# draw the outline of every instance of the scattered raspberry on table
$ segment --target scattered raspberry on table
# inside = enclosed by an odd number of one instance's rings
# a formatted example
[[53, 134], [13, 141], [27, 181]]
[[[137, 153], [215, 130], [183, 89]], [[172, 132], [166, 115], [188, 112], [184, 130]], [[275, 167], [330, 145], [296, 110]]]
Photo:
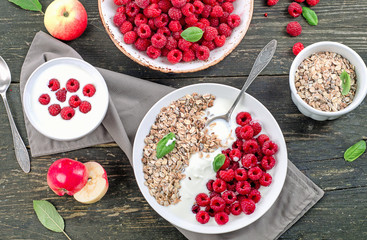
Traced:
[[302, 27], [301, 26], [298, 22], [294, 21], [289, 23], [288, 24], [286, 28], [286, 30], [289, 35], [294, 37], [300, 35], [302, 31]]
[[293, 17], [299, 17], [302, 13], [302, 9], [301, 5], [295, 2], [292, 2], [288, 7], [288, 13]]
[[304, 45], [300, 42], [296, 42], [298, 43], [295, 43], [292, 49], [293, 53], [293, 54], [297, 56], [304, 48]]

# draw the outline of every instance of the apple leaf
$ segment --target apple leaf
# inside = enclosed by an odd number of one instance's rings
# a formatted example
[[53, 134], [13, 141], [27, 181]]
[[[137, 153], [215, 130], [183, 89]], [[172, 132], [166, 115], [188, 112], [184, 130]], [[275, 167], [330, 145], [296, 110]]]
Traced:
[[37, 0], [8, 0], [8, 1], [13, 3], [26, 10], [34, 11], [38, 11], [43, 13], [42, 11], [42, 7], [41, 3]]

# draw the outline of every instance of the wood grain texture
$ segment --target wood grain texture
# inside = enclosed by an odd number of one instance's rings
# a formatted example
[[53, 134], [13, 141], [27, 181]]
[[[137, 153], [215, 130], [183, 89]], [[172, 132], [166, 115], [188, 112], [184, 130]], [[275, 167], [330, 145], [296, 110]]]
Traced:
[[[284, 31], [287, 23], [293, 20], [287, 13], [286, 9], [290, 1], [280, 1], [275, 7], [267, 7], [264, 0], [255, 1], [254, 15], [249, 31], [240, 45], [222, 62], [206, 70], [197, 73], [176, 75], [160, 73], [138, 65], [119, 52], [107, 35], [100, 21], [96, 1], [81, 0], [88, 12], [89, 22], [87, 30], [79, 39], [67, 43], [78, 51], [84, 59], [94, 65], [178, 88], [195, 83], [210, 82], [227, 84], [234, 87], [241, 88], [259, 50], [269, 41], [274, 38], [278, 40], [278, 49], [272, 62], [247, 91], [271, 111], [284, 133], [290, 158], [295, 165], [326, 192], [324, 198], [281, 237], [281, 239], [367, 239], [367, 163], [366, 155], [351, 163], [343, 161], [343, 152], [350, 146], [367, 135], [365, 130], [367, 105], [364, 103], [351, 113], [335, 121], [317, 122], [303, 116], [291, 101], [288, 83], [288, 70], [294, 57], [291, 52], [291, 48], [294, 43], [300, 41], [307, 45], [318, 41], [329, 40], [341, 42], [351, 47], [359, 53], [363, 59], [367, 60], [367, 42], [366, 21], [367, 0], [349, 0], [321, 1], [314, 9], [319, 17], [319, 26], [309, 26], [302, 17], [295, 19], [302, 24], [303, 34], [296, 38], [289, 38]], [[140, 192], [134, 178], [133, 171], [124, 153], [113, 143], [93, 147], [56, 155], [32, 158], [30, 174], [24, 174], [20, 169], [15, 159], [10, 128], [3, 104], [0, 104], [0, 227], [1, 239], [62, 239], [61, 234], [48, 231], [38, 221], [32, 207], [32, 199], [43, 199], [52, 202], [66, 221], [66, 230], [72, 239], [185, 239], [170, 223], [159, 216], [147, 203]], [[13, 82], [8, 93], [9, 103], [18, 128], [27, 146], [28, 143], [23, 118], [19, 93], [19, 77], [22, 64], [35, 33], [41, 30], [46, 31], [43, 25], [43, 14], [25, 11], [6, 1], [0, 1], [0, 54], [8, 63], [12, 73]], [[110, 185], [107, 195], [99, 202], [91, 205], [83, 205], [77, 202], [71, 197], [58, 197], [48, 187], [46, 181], [47, 169], [52, 162], [63, 157], [77, 158], [83, 162], [93, 160], [102, 164], [108, 173]], [[40, 0], [45, 8], [52, 0]], [[269, 18], [263, 17], [266, 11]]]

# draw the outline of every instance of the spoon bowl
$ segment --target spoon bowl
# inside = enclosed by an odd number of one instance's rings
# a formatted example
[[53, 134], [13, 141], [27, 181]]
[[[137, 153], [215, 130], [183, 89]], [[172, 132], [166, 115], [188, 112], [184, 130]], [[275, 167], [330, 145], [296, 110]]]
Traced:
[[11, 76], [10, 71], [7, 64], [6, 63], [4, 59], [0, 56], [0, 94], [7, 91], [8, 88], [11, 82]]

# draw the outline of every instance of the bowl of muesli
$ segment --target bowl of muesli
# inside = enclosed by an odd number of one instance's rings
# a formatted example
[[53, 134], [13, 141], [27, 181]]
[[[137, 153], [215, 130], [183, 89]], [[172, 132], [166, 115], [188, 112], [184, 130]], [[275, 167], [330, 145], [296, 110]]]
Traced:
[[205, 83], [192, 85], [175, 90], [158, 101], [148, 112], [140, 124], [135, 139], [133, 149], [133, 163], [135, 176], [139, 187], [146, 200], [154, 210], [171, 223], [181, 228], [198, 233], [215, 234], [233, 231], [247, 226], [261, 217], [272, 205], [279, 195], [285, 180], [287, 169], [287, 149], [281, 129], [272, 115], [260, 102], [246, 93], [235, 109], [229, 122], [219, 120], [206, 125], [206, 120], [211, 117], [225, 113], [229, 108], [240, 91], [227, 85]]
[[290, 69], [289, 80], [292, 100], [298, 108], [301, 113], [317, 121], [332, 120], [338, 118], [355, 109], [363, 100], [367, 93], [367, 71], [366, 66], [362, 58], [352, 49], [342, 44], [335, 42], [329, 42], [325, 41], [316, 43], [309, 46], [300, 52], [294, 60]]

